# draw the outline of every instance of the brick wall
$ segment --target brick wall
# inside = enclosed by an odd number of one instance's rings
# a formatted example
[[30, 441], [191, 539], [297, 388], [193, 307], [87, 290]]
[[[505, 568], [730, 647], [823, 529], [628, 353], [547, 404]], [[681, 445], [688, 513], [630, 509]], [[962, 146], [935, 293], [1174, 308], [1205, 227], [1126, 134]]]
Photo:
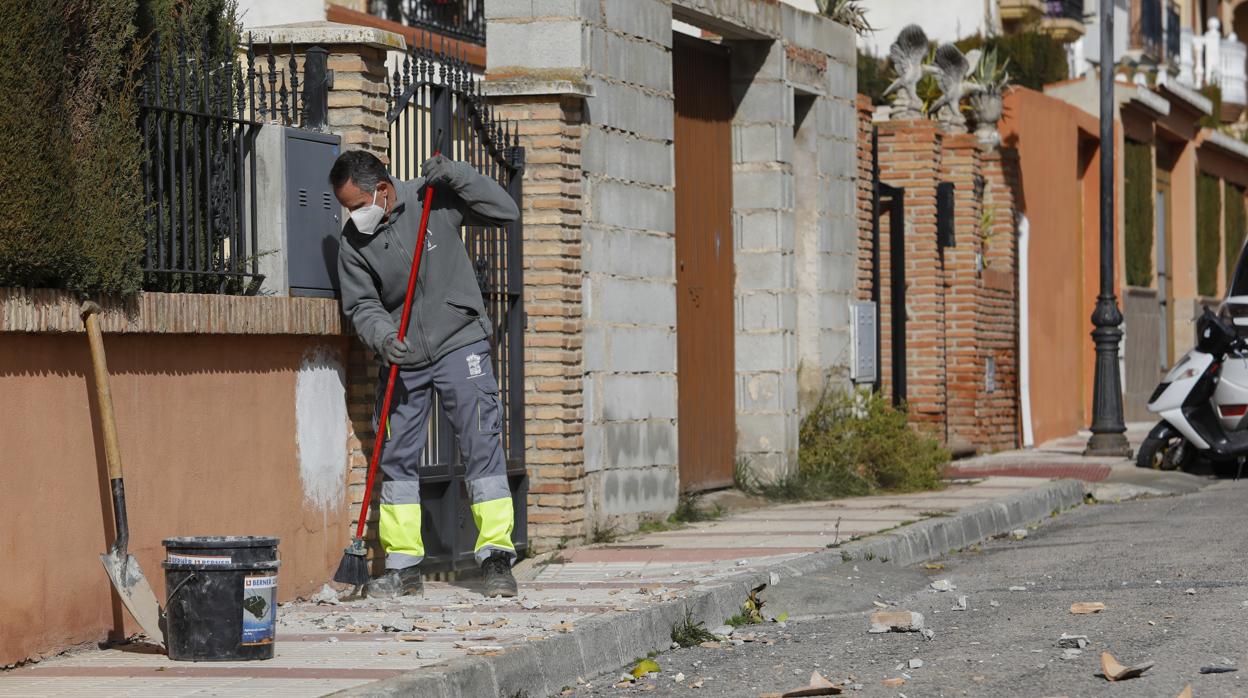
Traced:
[[525, 191], [522, 213], [524, 220], [524, 301], [529, 324], [525, 335], [526, 457], [530, 479], [528, 513], [530, 543], [535, 550], [549, 550], [562, 541], [585, 536], [585, 482], [583, 422], [583, 346], [581, 230], [581, 169], [582, 99], [569, 96], [545, 95], [505, 99], [498, 103], [497, 114], [518, 124], [520, 141], [526, 152]]
[[[1016, 222], [1017, 154], [1009, 148], [984, 150], [970, 134], [943, 134], [933, 120], [883, 122], [878, 125], [878, 154], [882, 182], [905, 190], [906, 394], [912, 424], [944, 441], [955, 452], [998, 450], [1017, 445], [1017, 239]], [[862, 300], [870, 297], [872, 264], [871, 157], [871, 109], [864, 99], [858, 103], [859, 156], [857, 294]], [[888, 218], [882, 217], [880, 237], [881, 327], [881, 375], [884, 392], [893, 393]], [[941, 248], [937, 243], [936, 190], [940, 182], [954, 183], [954, 246]]]

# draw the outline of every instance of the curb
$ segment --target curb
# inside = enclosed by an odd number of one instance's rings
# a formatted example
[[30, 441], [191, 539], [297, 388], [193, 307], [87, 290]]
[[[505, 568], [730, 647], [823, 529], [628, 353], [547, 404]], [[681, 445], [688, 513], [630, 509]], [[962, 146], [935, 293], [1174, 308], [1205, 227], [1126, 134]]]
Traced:
[[688, 607], [695, 619], [714, 627], [737, 611], [748, 590], [777, 576], [782, 580], [827, 570], [844, 562], [869, 556], [903, 566], [915, 564], [1046, 518], [1053, 512], [1083, 503], [1084, 482], [1064, 479], [998, 500], [970, 507], [951, 516], [928, 519], [897, 530], [823, 552], [814, 553], [771, 568], [752, 570], [711, 584], [692, 587], [690, 596], [631, 612], [594, 617], [578, 624], [573, 632], [508, 648], [496, 657], [463, 657], [334, 694], [338, 696], [369, 697], [419, 695], [431, 698], [478, 698], [486, 696], [539, 698], [556, 694], [566, 686], [575, 686], [579, 676], [587, 679], [602, 672], [602, 667], [617, 668], [653, 650], [666, 651], [670, 644], [670, 632]]

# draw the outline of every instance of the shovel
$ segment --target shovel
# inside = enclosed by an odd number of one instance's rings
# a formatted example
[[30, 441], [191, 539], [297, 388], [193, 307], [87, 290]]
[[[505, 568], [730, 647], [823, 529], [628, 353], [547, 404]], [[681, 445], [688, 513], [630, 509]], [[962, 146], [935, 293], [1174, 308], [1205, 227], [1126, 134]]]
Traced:
[[136, 559], [128, 553], [128, 526], [121, 462], [106, 359], [98, 320], [99, 306], [90, 300], [82, 306], [81, 313], [89, 339], [95, 387], [101, 420], [101, 427], [110, 483], [117, 536], [108, 552], [100, 556], [114, 588], [130, 613], [153, 642], [160, 644], [164, 642], [159, 604]]

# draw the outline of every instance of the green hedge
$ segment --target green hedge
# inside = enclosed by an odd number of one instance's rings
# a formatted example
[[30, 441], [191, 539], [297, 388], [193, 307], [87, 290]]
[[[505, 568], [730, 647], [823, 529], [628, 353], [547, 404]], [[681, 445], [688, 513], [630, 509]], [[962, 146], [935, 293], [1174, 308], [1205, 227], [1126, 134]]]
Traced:
[[1127, 139], [1124, 156], [1125, 178], [1124, 206], [1125, 228], [1125, 245], [1124, 250], [1127, 282], [1129, 286], [1150, 287], [1153, 280], [1152, 256], [1154, 244], [1153, 159], [1152, 146]]
[[[130, 293], [141, 288], [146, 215], [140, 171], [143, 155], [138, 123], [139, 72], [145, 56], [147, 31], [184, 24], [189, 35], [214, 47], [224, 58], [226, 42], [236, 35], [233, 0], [42, 0], [36, 8], [27, 0], [0, 0], [0, 157], [0, 186], [6, 211], [0, 222], [0, 286], [64, 288], [85, 293]], [[172, 30], [161, 39], [172, 42]]]
[[1036, 90], [1042, 90], [1045, 85], [1064, 80], [1070, 76], [1064, 45], [1048, 35], [1033, 31], [1025, 31], [1005, 36], [994, 36], [986, 38], [977, 35], [955, 42], [964, 53], [977, 47], [986, 50], [995, 49], [1000, 62], [1009, 61], [1008, 71], [1011, 78], [1011, 84], [1024, 86]]
[[1217, 279], [1220, 251], [1221, 183], [1218, 178], [1200, 171], [1197, 180], [1197, 227], [1196, 231], [1197, 265], [1197, 292], [1203, 296], [1213, 296], [1217, 294]]
[[1224, 188], [1224, 234], [1225, 268], [1228, 289], [1233, 279], [1235, 270], [1248, 230], [1248, 219], [1246, 215], [1244, 199], [1245, 195], [1245, 188], [1226, 182]]

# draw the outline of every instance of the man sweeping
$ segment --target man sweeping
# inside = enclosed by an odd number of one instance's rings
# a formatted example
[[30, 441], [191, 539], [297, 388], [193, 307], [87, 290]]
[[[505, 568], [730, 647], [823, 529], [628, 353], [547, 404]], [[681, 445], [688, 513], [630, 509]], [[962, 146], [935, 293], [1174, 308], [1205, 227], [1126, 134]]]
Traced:
[[[516, 557], [511, 537], [514, 518], [501, 438], [502, 416], [498, 386], [490, 358], [491, 326], [468, 254], [460, 235], [460, 226], [498, 226], [517, 219], [518, 208], [500, 184], [478, 173], [472, 166], [438, 155], [422, 164], [422, 177], [402, 183], [392, 180], [380, 159], [361, 150], [342, 153], [331, 168], [330, 183], [339, 202], [351, 213], [340, 237], [339, 270], [343, 309], [363, 342], [375, 351], [381, 363], [378, 390], [378, 413], [390, 366], [399, 368], [379, 465], [382, 474], [379, 534], [386, 556], [386, 573], [367, 582], [366, 595], [385, 598], [424, 592], [419, 564], [424, 557], [418, 468], [427, 439], [427, 426], [435, 392], [458, 437], [464, 461], [473, 517], [479, 532], [474, 551], [482, 570], [485, 596], [514, 596], [518, 589], [510, 568]], [[398, 330], [425, 197], [432, 187], [433, 198], [410, 320], [402, 341]]]

